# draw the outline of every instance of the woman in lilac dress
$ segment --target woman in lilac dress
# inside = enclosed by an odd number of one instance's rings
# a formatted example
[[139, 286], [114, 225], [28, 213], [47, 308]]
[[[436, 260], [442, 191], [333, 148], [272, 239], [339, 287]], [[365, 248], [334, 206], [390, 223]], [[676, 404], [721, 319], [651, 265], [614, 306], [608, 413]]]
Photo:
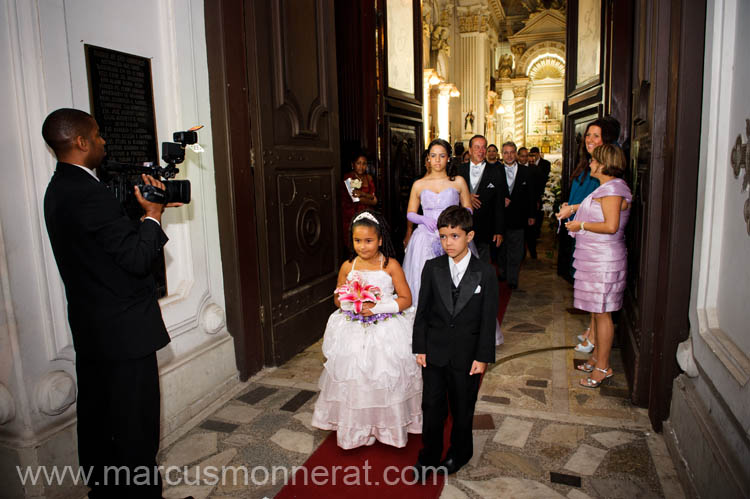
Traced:
[[560, 220], [575, 214], [574, 220], [567, 222], [566, 227], [570, 235], [576, 239], [573, 265], [575, 269], [574, 306], [579, 309], [591, 312], [594, 316], [594, 326], [592, 342], [595, 346], [592, 357], [578, 369], [592, 374], [579, 382], [583, 387], [595, 388], [613, 375], [609, 362], [614, 333], [611, 312], [621, 310], [626, 283], [627, 255], [624, 230], [630, 214], [632, 195], [627, 183], [622, 179], [626, 166], [624, 154], [616, 145], [604, 144], [594, 149], [590, 166], [591, 176], [599, 180], [600, 186], [585, 198], [580, 204], [565, 206], [557, 215]]
[[[449, 206], [460, 205], [470, 209], [471, 205], [470, 192], [463, 177], [456, 175], [455, 166], [450, 164], [451, 145], [442, 139], [434, 139], [428, 147], [428, 160], [430, 167], [427, 174], [413, 184], [407, 209], [407, 219], [418, 226], [413, 232], [406, 248], [403, 268], [412, 294], [412, 304], [416, 309], [421, 281], [421, 273], [426, 261], [444, 254], [437, 229], [437, 219], [440, 213]], [[421, 204], [423, 215], [417, 213]]]

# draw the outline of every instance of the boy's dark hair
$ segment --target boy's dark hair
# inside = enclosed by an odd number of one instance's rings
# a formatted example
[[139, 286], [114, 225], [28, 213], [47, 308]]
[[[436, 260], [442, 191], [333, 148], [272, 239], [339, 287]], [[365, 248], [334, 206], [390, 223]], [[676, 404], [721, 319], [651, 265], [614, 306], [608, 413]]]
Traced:
[[[539, 147], [535, 146], [528, 151], [531, 153], [540, 153], [540, 151]], [[525, 149], [526, 148], [521, 148], [521, 149]], [[520, 152], [520, 148], [519, 150]]]
[[[391, 230], [387, 223], [380, 213], [373, 210], [365, 210], [355, 214], [350, 225], [349, 236], [349, 241], [353, 242], [353, 232], [355, 227], [362, 226], [374, 228], [378, 237], [382, 239], [382, 245], [380, 250], [384, 257], [383, 267], [387, 266], [390, 258], [396, 258], [396, 253], [391, 238]], [[348, 261], [352, 263], [357, 255], [352, 245]], [[363, 214], [368, 214], [376, 219], [375, 221]]]
[[471, 213], [465, 208], [461, 206], [456, 205], [446, 208], [439, 216], [437, 222], [438, 229], [445, 227], [459, 227], [467, 233], [473, 230], [473, 219]]

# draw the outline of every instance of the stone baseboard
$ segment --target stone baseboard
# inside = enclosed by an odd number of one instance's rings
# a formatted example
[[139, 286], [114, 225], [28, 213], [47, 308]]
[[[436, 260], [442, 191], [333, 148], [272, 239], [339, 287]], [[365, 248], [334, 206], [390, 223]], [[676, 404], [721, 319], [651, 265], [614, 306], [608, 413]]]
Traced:
[[[664, 437], [682, 482], [686, 495], [692, 498], [707, 498], [720, 497], [724, 499], [750, 497], [750, 447], [742, 429], [730, 415], [721, 413], [721, 396], [706, 382], [700, 391], [696, 385], [702, 382], [701, 378], [690, 378], [683, 374], [675, 379], [669, 420], [664, 424]], [[701, 397], [707, 394], [717, 400], [705, 402]]]

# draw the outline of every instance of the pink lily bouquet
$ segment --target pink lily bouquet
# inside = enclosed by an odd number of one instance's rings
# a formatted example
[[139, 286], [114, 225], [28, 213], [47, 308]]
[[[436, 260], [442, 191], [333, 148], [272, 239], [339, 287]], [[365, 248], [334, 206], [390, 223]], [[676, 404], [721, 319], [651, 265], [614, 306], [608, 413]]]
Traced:
[[353, 303], [355, 314], [360, 314], [364, 303], [368, 302], [377, 303], [381, 298], [381, 290], [375, 285], [368, 284], [362, 280], [361, 276], [356, 275], [334, 291], [339, 295], [339, 301], [342, 303]]

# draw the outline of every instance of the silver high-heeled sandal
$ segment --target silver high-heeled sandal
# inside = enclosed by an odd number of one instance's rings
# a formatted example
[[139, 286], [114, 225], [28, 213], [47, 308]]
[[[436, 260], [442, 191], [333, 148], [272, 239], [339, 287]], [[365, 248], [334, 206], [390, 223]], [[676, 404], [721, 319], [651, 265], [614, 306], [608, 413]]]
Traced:
[[590, 333], [590, 328], [587, 328], [583, 334], [579, 335], [577, 335], [577, 338], [580, 343], [587, 341]]
[[590, 340], [586, 342], [589, 344], [587, 345], [582, 344], [584, 343], [580, 343], [576, 345], [575, 350], [576, 351], [583, 353], [589, 353], [593, 351], [595, 347], [595, 346]]
[[596, 367], [594, 369], [600, 372], [605, 373], [605, 377], [599, 381], [595, 380], [590, 377], [581, 379], [580, 384], [582, 387], [591, 388], [598, 388], [603, 383], [609, 380], [614, 375], [613, 371], [611, 374], [608, 369], [603, 369]]

